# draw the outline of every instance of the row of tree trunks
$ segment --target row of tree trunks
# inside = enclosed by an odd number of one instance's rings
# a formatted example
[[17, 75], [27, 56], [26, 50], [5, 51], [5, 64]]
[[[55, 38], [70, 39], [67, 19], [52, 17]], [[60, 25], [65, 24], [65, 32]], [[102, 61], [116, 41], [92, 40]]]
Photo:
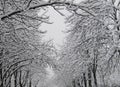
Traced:
[[[92, 72], [94, 71], [91, 71], [91, 69], [88, 69], [87, 77], [86, 78], [86, 73], [83, 73], [83, 76], [84, 86], [82, 87], [98, 87], [97, 82], [96, 71]], [[93, 72], [93, 76], [92, 74]], [[94, 85], [95, 86], [93, 86], [93, 85]]]
[[[81, 82], [79, 80], [76, 84], [75, 80], [73, 80], [73, 87], [98, 87], [97, 78], [96, 74], [97, 72], [97, 64], [98, 52], [97, 48], [95, 49], [94, 50], [94, 58], [92, 64], [89, 65], [91, 66], [89, 66], [87, 71], [83, 73], [83, 79], [82, 77], [83, 81], [83, 84], [79, 83]], [[82, 80], [81, 79], [81, 81], [82, 81]]]
[[[6, 79], [6, 76], [3, 80], [2, 76], [3, 78], [2, 72], [3, 74], [2, 69], [0, 69], [0, 87], [25, 87], [27, 84], [28, 86], [27, 87], [32, 87], [32, 81], [33, 80], [29, 79], [29, 71], [27, 72], [22, 72], [22, 70], [18, 71], [17, 72], [16, 70], [12, 76], [8, 76], [10, 77]], [[24, 78], [23, 76], [24, 73]], [[1, 63], [0, 65], [1, 67]], [[7, 74], [6, 75], [7, 77]]]
[[[97, 81], [96, 70], [97, 67], [93, 66], [94, 67], [90, 67], [89, 66], [88, 71], [87, 73], [83, 73], [82, 79], [79, 78], [78, 80], [78, 78], [73, 80], [72, 82], [73, 86], [74, 87], [98, 87]], [[94, 64], [93, 63], [93, 65], [94, 65]], [[79, 79], [80, 79], [80, 80], [79, 81]]]
[[[19, 72], [17, 70], [14, 74], [14, 87], [18, 87], [19, 84], [19, 87], [25, 87], [28, 83], [28, 87], [32, 87], [32, 82], [30, 78], [29, 80], [29, 71], [23, 72], [22, 71], [21, 69]], [[23, 78], [23, 74], [25, 75]]]

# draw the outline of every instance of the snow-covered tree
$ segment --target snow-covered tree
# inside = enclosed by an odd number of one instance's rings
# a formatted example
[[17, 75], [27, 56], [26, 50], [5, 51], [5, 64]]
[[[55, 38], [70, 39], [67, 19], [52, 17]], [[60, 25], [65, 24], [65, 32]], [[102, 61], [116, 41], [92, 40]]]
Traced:
[[[44, 14], [40, 16], [38, 16], [38, 11], [42, 9], [44, 9], [44, 1], [34, 0], [0, 0], [0, 87], [24, 87], [28, 85], [30, 87], [32, 87], [32, 77], [34, 73], [37, 73], [42, 72], [40, 73], [45, 73], [45, 68], [47, 64], [53, 64], [52, 58], [55, 53], [54, 47], [50, 41], [43, 42], [42, 39], [42, 34], [46, 33], [38, 29], [41, 23], [50, 23], [48, 20], [48, 16], [47, 18]], [[39, 4], [41, 8], [37, 8], [38, 4]], [[35, 69], [38, 68], [39, 70], [39, 72]]]
[[[84, 86], [87, 87], [88, 84], [91, 87], [93, 86], [98, 87], [98, 77], [102, 77], [99, 79], [102, 79], [103, 82], [108, 79], [107, 76], [112, 74], [115, 70], [117, 68], [118, 70], [119, 64], [119, 58], [120, 54], [119, 49], [120, 51], [119, 45], [120, 47], [119, 38], [119, 0], [98, 0], [87, 0], [89, 1], [81, 2], [80, 4], [77, 9], [75, 9], [74, 14], [70, 17], [67, 20], [72, 28], [67, 31], [68, 32], [68, 36], [65, 47], [64, 48], [62, 51], [63, 53], [61, 59], [63, 62], [64, 66], [63, 73], [65, 74], [69, 72], [71, 77], [77, 77], [82, 78], [84, 82]], [[82, 8], [83, 9], [79, 8], [80, 5]]]

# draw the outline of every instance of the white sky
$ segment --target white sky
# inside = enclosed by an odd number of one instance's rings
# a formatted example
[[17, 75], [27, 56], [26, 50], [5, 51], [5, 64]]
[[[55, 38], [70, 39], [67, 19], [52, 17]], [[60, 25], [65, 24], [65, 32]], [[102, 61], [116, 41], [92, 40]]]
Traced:
[[[63, 43], [65, 37], [65, 33], [62, 32], [65, 31], [66, 27], [66, 26], [65, 22], [64, 24], [65, 20], [64, 18], [66, 18], [62, 16], [56, 11], [51, 7], [49, 7], [48, 12], [45, 14], [50, 17], [50, 22], [53, 22], [53, 24], [45, 24], [45, 23], [40, 26], [40, 29], [43, 30], [47, 30], [47, 33], [45, 35], [44, 40], [48, 40], [53, 39], [53, 41], [54, 45], [58, 48], [60, 48], [60, 47]], [[66, 11], [61, 11], [67, 16], [70, 14]], [[85, 1], [83, 0], [73, 0], [78, 3], [81, 1]], [[41, 11], [40, 14], [42, 13]], [[49, 0], [45, 0], [47, 1]]]
[[65, 30], [65, 26], [66, 28], [64, 21], [65, 23], [65, 20], [63, 16], [62, 16], [51, 7], [47, 10], [49, 11], [45, 14], [48, 15], [50, 18], [50, 22], [54, 23], [52, 24], [47, 24], [45, 23], [40, 26], [40, 30], [47, 30], [47, 33], [45, 35], [44, 40], [48, 40], [53, 39], [53, 43], [56, 44], [54, 45], [58, 47], [60, 44], [61, 46], [65, 36], [66, 35], [62, 32]]

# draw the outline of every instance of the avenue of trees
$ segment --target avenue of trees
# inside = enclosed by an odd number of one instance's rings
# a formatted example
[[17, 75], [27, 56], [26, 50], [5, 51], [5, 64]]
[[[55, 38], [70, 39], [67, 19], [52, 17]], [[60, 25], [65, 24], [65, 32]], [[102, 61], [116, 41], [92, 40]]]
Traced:
[[[65, 87], [107, 87], [109, 84], [109, 78], [115, 71], [119, 72], [119, 68], [120, 60], [119, 62], [120, 54], [120, 0], [86, 0], [76, 4], [74, 0], [69, 1], [65, 0], [24, 0], [0, 0], [0, 87], [37, 87], [37, 83], [43, 78], [41, 76], [35, 83], [33, 80], [33, 75], [40, 73], [45, 77], [45, 69], [48, 65], [52, 66], [57, 73], [59, 78], [63, 79], [64, 83], [65, 83]], [[56, 50], [51, 41], [43, 41], [42, 38], [46, 31], [41, 31], [39, 26], [43, 23], [51, 24], [49, 21], [49, 16], [45, 15], [46, 11], [41, 15], [38, 16], [38, 12], [45, 9], [49, 8], [49, 6], [53, 7], [58, 13], [64, 16], [61, 10], [68, 10], [71, 15], [65, 19], [67, 23], [70, 28], [66, 30], [67, 34], [66, 41], [61, 49], [59, 57], [60, 59], [56, 62], [55, 58], [57, 54]]]

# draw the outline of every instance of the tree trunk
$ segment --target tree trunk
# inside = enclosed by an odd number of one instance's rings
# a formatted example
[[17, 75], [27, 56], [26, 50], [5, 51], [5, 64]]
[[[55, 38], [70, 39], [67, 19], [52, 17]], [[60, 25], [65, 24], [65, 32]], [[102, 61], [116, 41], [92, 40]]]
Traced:
[[14, 74], [14, 87], [17, 87], [17, 70]]
[[83, 82], [84, 82], [82, 78], [81, 83], [81, 87], [83, 87]]
[[3, 87], [3, 83], [2, 74], [2, 63], [0, 63], [0, 87]]
[[29, 87], [32, 87], [32, 83], [30, 78]]
[[89, 67], [88, 72], [88, 83], [89, 87], [92, 87], [92, 82], [91, 73], [91, 69]]
[[93, 68], [92, 73], [93, 73], [94, 83], [95, 87], [98, 87], [97, 82], [96, 72], [97, 68], [96, 64], [93, 64]]
[[22, 84], [22, 80], [21, 82], [22, 78], [22, 71], [20, 69], [19, 75], [20, 73], [19, 78], [19, 86], [22, 87], [23, 87]]
[[95, 87], [98, 87], [97, 82], [96, 72], [97, 70], [97, 64], [98, 52], [97, 48], [95, 49], [94, 50], [94, 57], [92, 70], [94, 82]]
[[80, 81], [77, 83], [78, 87], [82, 87]]
[[84, 87], [87, 87], [87, 82], [86, 77], [84, 72], [83, 75]]
[[75, 84], [75, 78], [72, 82], [72, 86], [75, 87], [76, 87]]
[[9, 78], [9, 83], [6, 84], [8, 84], [7, 87], [11, 87], [11, 75]]
[[[3, 71], [2, 66], [3, 63], [0, 63], [0, 87], [3, 87], [3, 79], [2, 77], [3, 73], [2, 75]], [[3, 55], [4, 48], [2, 48], [0, 54], [0, 59], [2, 59]], [[0, 62], [1, 62], [1, 61], [0, 60]]]
[[96, 72], [97, 71], [93, 71], [93, 75], [95, 87], [98, 87], [97, 83]]
[[11, 76], [10, 78], [9, 87], [11, 87]]

